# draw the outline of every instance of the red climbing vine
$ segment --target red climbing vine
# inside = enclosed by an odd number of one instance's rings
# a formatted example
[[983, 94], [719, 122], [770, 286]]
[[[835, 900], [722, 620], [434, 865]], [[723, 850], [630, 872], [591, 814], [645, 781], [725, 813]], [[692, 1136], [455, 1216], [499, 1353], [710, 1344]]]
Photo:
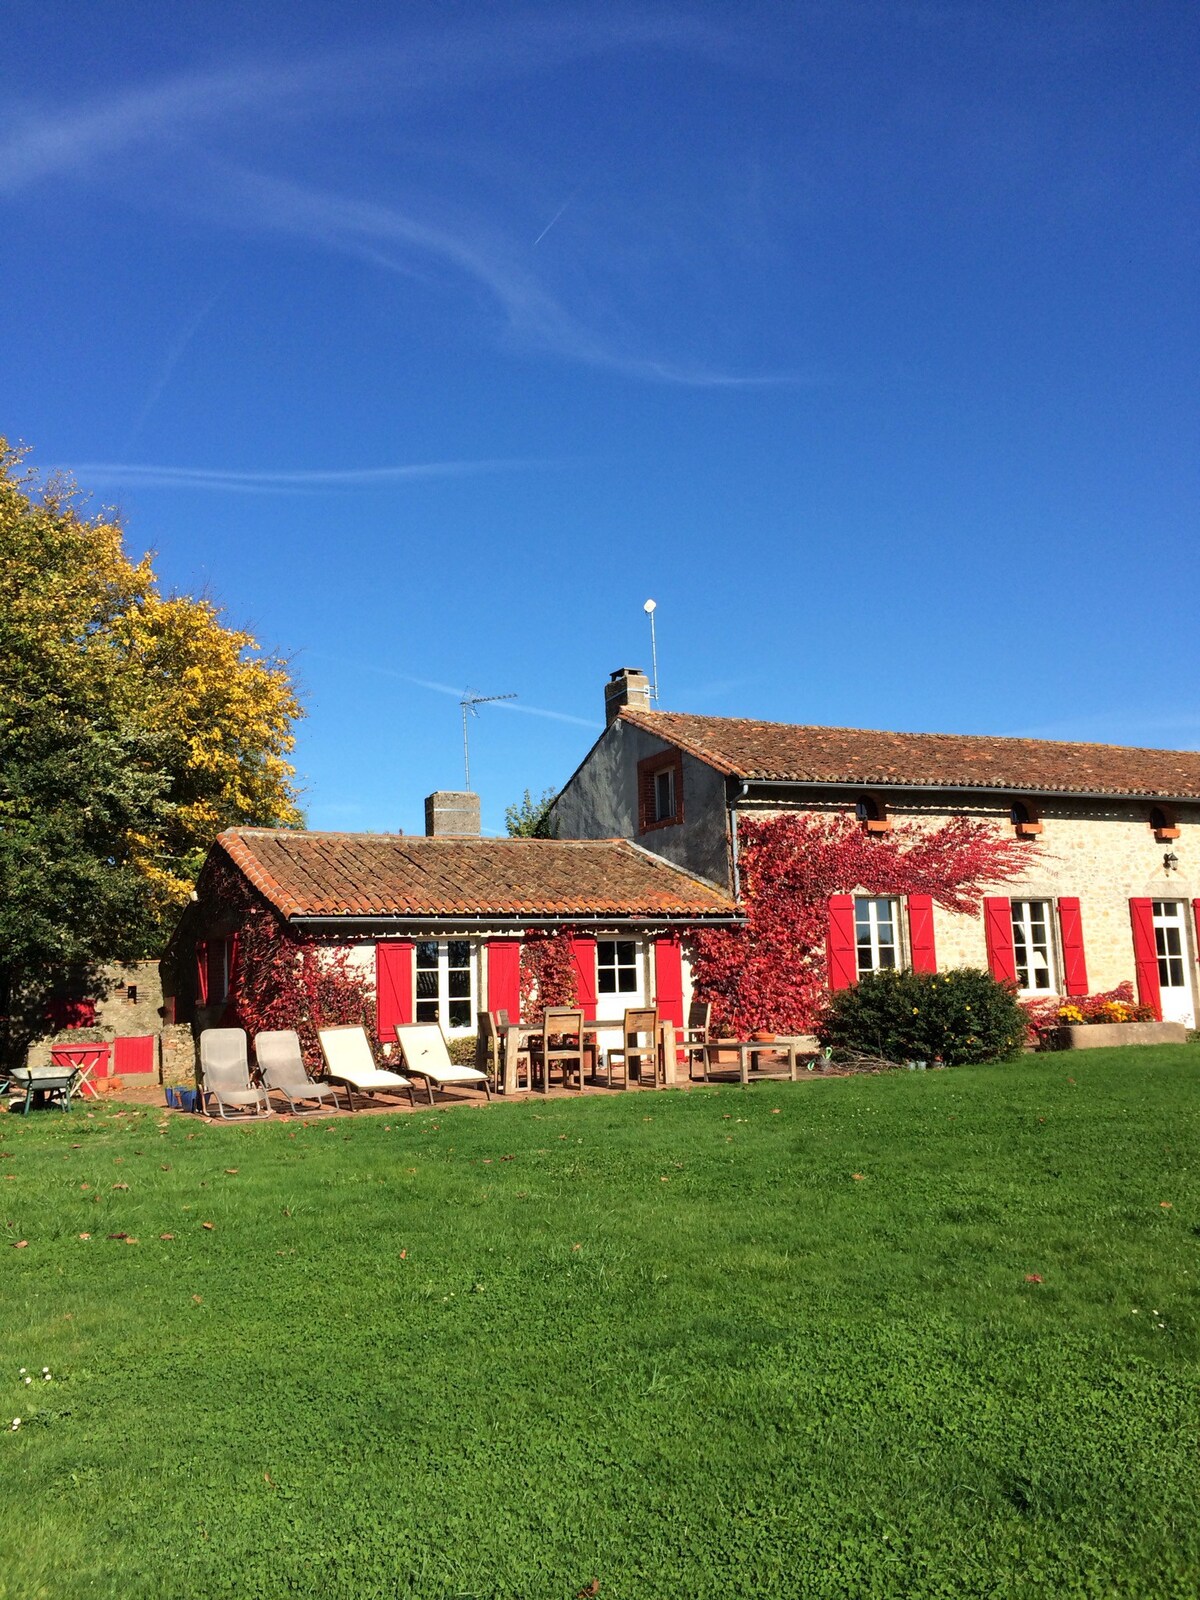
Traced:
[[261, 1031], [293, 1029], [298, 1033], [306, 1066], [315, 1074], [324, 1070], [316, 1031], [329, 1026], [361, 1025], [374, 1042], [376, 1011], [373, 975], [354, 963], [350, 948], [325, 945], [295, 933], [236, 873], [213, 861], [206, 869], [215, 902], [226, 912], [242, 913], [230, 983], [229, 1001], [223, 1021], [228, 1025], [244, 1027], [252, 1040]]
[[987, 823], [959, 816], [932, 830], [912, 823], [898, 823], [887, 835], [868, 834], [854, 816], [790, 813], [760, 820], [742, 818], [739, 830], [741, 892], [748, 920], [739, 928], [703, 930], [694, 936], [693, 979], [697, 995], [713, 1003], [713, 1022], [739, 1033], [758, 1027], [785, 1033], [810, 1031], [827, 1001], [827, 908], [830, 895], [857, 892], [873, 896], [929, 895], [946, 910], [978, 916], [983, 889], [1019, 878], [1028, 866], [1037, 843], [1009, 837]]
[[571, 1006], [576, 1002], [578, 990], [576, 972], [571, 953], [572, 930], [547, 931], [530, 929], [524, 932], [520, 958], [520, 986], [521, 1016], [525, 1021], [540, 1025], [546, 1006]]

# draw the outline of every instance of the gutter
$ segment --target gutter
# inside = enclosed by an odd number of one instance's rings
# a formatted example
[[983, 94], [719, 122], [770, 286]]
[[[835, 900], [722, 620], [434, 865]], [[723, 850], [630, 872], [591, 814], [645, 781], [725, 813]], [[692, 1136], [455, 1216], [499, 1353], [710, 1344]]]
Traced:
[[750, 785], [749, 781], [742, 781], [739, 795], [729, 805], [731, 828], [731, 859], [733, 894], [735, 901], [740, 902], [741, 896], [738, 827], [738, 813], [737, 800], [745, 800], [749, 793]]
[[908, 783], [885, 778], [849, 779], [838, 780], [782, 780], [748, 779], [742, 782], [742, 799], [746, 798], [750, 789], [798, 791], [836, 791], [844, 793], [848, 789], [865, 788], [913, 793], [950, 794], [1009, 797], [1023, 795], [1060, 800], [1087, 800], [1108, 802], [1143, 801], [1187, 805], [1200, 804], [1200, 794], [1178, 796], [1159, 792], [1074, 791], [1062, 789], [960, 784]]
[[684, 927], [735, 926], [745, 920], [741, 913], [715, 914], [665, 913], [655, 916], [623, 917], [619, 915], [532, 915], [524, 917], [436, 913], [406, 916], [347, 913], [340, 916], [295, 915], [286, 919], [290, 926], [315, 930], [342, 930], [361, 927], [400, 931], [416, 931], [440, 924], [470, 931], [491, 930], [520, 930], [529, 928], [560, 927], [609, 929], [613, 927], [639, 929], [676, 925]]

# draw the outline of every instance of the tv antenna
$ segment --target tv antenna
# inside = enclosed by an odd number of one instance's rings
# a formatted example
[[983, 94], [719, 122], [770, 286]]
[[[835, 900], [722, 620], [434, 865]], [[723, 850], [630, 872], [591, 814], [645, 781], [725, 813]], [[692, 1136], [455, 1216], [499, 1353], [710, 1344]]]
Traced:
[[478, 717], [476, 707], [481, 704], [514, 699], [518, 697], [516, 693], [485, 696], [473, 694], [468, 688], [459, 702], [462, 714], [465, 788], [470, 792], [468, 725], [468, 715]]
[[652, 598], [645, 601], [643, 608], [644, 612], [648, 615], [650, 623], [652, 654], [652, 681], [650, 693], [652, 700], [656, 706], [659, 700], [658, 685], [656, 639], [655, 628], [655, 621], [656, 601]]

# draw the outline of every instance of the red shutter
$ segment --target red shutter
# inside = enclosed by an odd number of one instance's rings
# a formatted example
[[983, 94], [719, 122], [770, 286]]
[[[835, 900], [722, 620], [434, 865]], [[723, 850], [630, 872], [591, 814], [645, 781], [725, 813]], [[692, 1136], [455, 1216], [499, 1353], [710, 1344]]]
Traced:
[[197, 1002], [200, 1007], [208, 1006], [208, 944], [204, 941], [198, 941], [195, 946], [197, 990]]
[[830, 896], [828, 907], [827, 955], [829, 989], [835, 991], [857, 984], [857, 963], [853, 898], [847, 894]]
[[1152, 900], [1148, 898], [1134, 898], [1129, 901], [1131, 917], [1136, 974], [1139, 1002], [1154, 1009], [1156, 1015], [1161, 1021], [1161, 999], [1157, 950], [1153, 920]]
[[681, 947], [678, 936], [669, 935], [654, 939], [655, 997], [660, 1020], [668, 1020], [681, 1029], [684, 1021]]
[[1200, 963], [1200, 898], [1193, 900], [1193, 908], [1196, 931], [1196, 959]]
[[585, 1020], [595, 1021], [597, 998], [596, 959], [596, 940], [592, 938], [573, 938], [571, 942], [571, 957], [576, 979], [577, 1004], [583, 1009]]
[[1088, 981], [1079, 898], [1061, 897], [1058, 902], [1061, 942], [1063, 958], [1063, 981], [1065, 993], [1069, 996], [1087, 995], [1088, 991]]
[[376, 943], [376, 1025], [379, 1042], [393, 1043], [395, 1039], [395, 1028], [413, 1021], [413, 944], [407, 940]]
[[987, 953], [990, 973], [997, 981], [1016, 983], [1016, 965], [1012, 926], [1011, 901], [1006, 897], [985, 897], [983, 902]]
[[226, 943], [228, 956], [226, 1007], [221, 1020], [224, 1026], [232, 1026], [238, 1024], [238, 1006], [240, 975], [239, 959], [240, 951], [240, 936], [236, 930]]
[[516, 939], [488, 940], [487, 947], [487, 1008], [493, 1015], [500, 1011], [506, 1011], [511, 1023], [516, 1024], [520, 1021], [520, 941]]
[[909, 895], [907, 899], [909, 920], [909, 934], [911, 967], [914, 972], [937, 973], [936, 949], [933, 922], [933, 906], [932, 897], [928, 895]]

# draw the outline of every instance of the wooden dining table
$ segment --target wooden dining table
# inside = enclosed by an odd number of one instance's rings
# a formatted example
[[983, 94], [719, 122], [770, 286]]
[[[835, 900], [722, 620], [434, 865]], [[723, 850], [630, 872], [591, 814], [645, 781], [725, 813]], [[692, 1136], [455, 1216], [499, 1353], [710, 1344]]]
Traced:
[[[518, 1061], [523, 1048], [527, 1050], [531, 1041], [543, 1039], [544, 1029], [538, 1024], [509, 1025], [500, 1029], [503, 1069], [500, 1093], [524, 1092], [519, 1087]], [[599, 1036], [606, 1033], [621, 1035], [623, 1028], [623, 1017], [618, 1019], [585, 1021], [582, 1028], [585, 1057], [590, 1053], [592, 1057], [591, 1072], [594, 1078], [598, 1076], [600, 1059]], [[676, 1027], [667, 1019], [659, 1022], [659, 1048], [660, 1076], [669, 1084], [678, 1081]]]

